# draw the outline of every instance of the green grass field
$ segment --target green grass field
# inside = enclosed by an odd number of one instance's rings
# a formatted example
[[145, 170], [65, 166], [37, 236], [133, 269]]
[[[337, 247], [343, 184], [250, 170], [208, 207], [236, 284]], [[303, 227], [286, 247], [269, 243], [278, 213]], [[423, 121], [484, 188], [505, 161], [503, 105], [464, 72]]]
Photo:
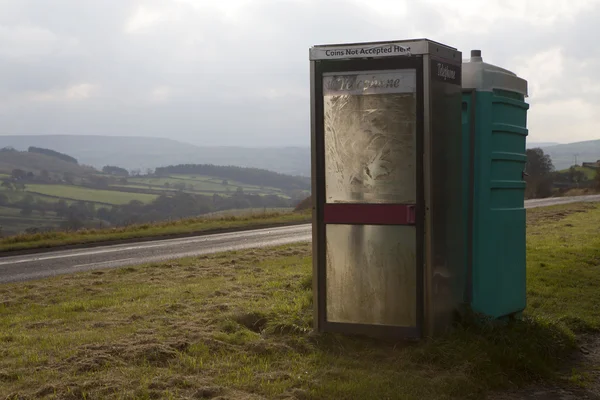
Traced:
[[113, 204], [117, 205], [126, 204], [133, 200], [137, 200], [145, 203], [153, 200], [158, 196], [149, 194], [132, 193], [104, 190], [100, 190], [68, 185], [55, 185], [33, 184], [28, 184], [25, 191], [39, 194], [59, 197], [74, 200]]
[[[578, 166], [575, 169], [584, 173], [585, 177], [589, 180], [593, 180], [595, 178], [596, 174], [596, 169]], [[558, 172], [565, 173], [569, 172], [568, 168], [560, 171]]]
[[528, 211], [528, 308], [523, 319], [504, 326], [479, 325], [464, 321], [448, 335], [420, 343], [388, 343], [363, 338], [311, 333], [312, 309], [310, 244], [211, 255], [119, 269], [95, 271], [41, 280], [0, 286], [0, 398], [85, 398], [122, 399], [183, 398], [278, 399], [483, 399], [488, 392], [548, 381], [565, 387], [585, 384], [584, 371], [567, 368], [566, 375], [557, 372], [568, 365], [576, 347], [575, 332], [596, 332], [600, 324], [600, 291], [596, 290], [600, 275], [600, 208], [590, 205], [573, 205]]
[[[125, 185], [121, 184], [119, 185], [111, 185], [111, 187], [120, 190], [126, 190], [129, 188], [148, 190], [162, 191], [166, 193], [169, 192], [178, 191], [173, 188], [168, 188], [160, 186], [151, 186], [139, 184], [135, 184]], [[182, 192], [189, 193], [199, 195], [212, 196], [216, 193], [210, 192], [195, 190], [186, 189]], [[218, 195], [228, 195], [233, 193], [222, 192]]]
[[55, 197], [48, 196], [19, 191], [7, 190], [4, 188], [0, 188], [0, 194], [6, 195], [10, 202], [16, 202], [21, 200], [27, 196], [32, 196], [35, 202], [38, 200], [51, 203], [56, 203], [59, 199]]
[[223, 179], [216, 178], [198, 175], [174, 175], [167, 177], [137, 177], [128, 179], [129, 183], [146, 188], [150, 185], [154, 188], [163, 187], [167, 182], [171, 187], [182, 183], [186, 185], [186, 191], [199, 192], [222, 192], [223, 194], [234, 193], [240, 186], [246, 193], [273, 194], [286, 197], [281, 190], [274, 188], [266, 187], [262, 188], [258, 186], [246, 184], [234, 181], [227, 180], [227, 185], [222, 185]]

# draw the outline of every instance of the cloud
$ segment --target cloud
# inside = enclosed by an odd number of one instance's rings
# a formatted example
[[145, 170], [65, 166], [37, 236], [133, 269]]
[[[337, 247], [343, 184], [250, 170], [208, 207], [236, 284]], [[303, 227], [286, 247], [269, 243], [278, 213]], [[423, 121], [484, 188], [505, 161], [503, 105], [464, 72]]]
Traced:
[[[0, 103], [3, 107], [0, 132], [9, 134], [52, 133], [164, 136], [201, 144], [272, 145], [309, 145], [309, 75], [308, 48], [314, 44], [426, 37], [458, 47], [466, 58], [471, 48], [483, 49], [484, 60], [517, 72], [530, 81], [530, 140], [570, 142], [575, 128], [577, 138], [594, 139], [593, 124], [599, 124], [596, 71], [600, 61], [600, 49], [593, 43], [600, 14], [599, 1], [571, 1], [465, 0], [455, 4], [440, 0], [419, 1], [365, 0], [228, 0], [213, 2], [198, 0], [104, 0], [100, 2], [83, 2], [79, 0], [56, 0], [44, 8], [35, 0], [0, 0]], [[560, 114], [561, 123], [551, 117]]]

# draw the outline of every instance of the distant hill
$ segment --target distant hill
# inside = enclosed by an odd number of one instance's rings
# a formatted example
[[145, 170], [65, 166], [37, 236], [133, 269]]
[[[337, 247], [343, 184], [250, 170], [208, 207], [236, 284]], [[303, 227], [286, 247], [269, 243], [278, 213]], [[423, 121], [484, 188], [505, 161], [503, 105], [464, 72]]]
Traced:
[[561, 143], [553, 142], [527, 142], [527, 148], [533, 148], [544, 147], [558, 145]]
[[83, 166], [48, 155], [34, 152], [20, 151], [0, 150], [0, 174], [10, 175], [14, 169], [20, 169], [26, 172], [31, 172], [38, 176], [43, 169], [51, 174], [63, 176], [65, 173], [82, 177], [95, 172], [93, 168]]
[[115, 165], [129, 170], [140, 169], [144, 172], [148, 168], [153, 168], [182, 164], [200, 164], [227, 165], [265, 169], [284, 174], [310, 176], [310, 147], [246, 148], [233, 146], [213, 147], [198, 146], [169, 139], [160, 138], [102, 136], [46, 135], [13, 135], [11, 136], [0, 136], [0, 148], [10, 146], [20, 150], [27, 150], [30, 146], [47, 148], [73, 156], [82, 164], [90, 165], [100, 169], [107, 165]]
[[590, 141], [574, 142], [574, 143], [544, 146], [540, 146], [545, 153], [550, 155], [551, 158], [556, 170], [562, 170], [575, 164], [575, 158], [580, 166], [582, 162], [592, 162], [600, 159], [600, 140], [592, 140]]

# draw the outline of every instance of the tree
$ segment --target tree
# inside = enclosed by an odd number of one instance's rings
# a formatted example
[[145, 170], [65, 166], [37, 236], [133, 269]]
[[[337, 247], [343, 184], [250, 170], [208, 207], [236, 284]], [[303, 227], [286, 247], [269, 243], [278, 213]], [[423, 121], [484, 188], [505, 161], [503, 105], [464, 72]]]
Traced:
[[26, 178], [27, 176], [27, 172], [20, 169], [13, 169], [11, 173], [12, 178], [16, 180], [20, 180]]
[[552, 161], [549, 155], [545, 154], [541, 148], [526, 149], [527, 160], [526, 171], [527, 193], [528, 197], [538, 198], [549, 197], [552, 193], [552, 179], [554, 168]]
[[42, 179], [46, 181], [50, 181], [50, 175], [48, 170], [45, 169], [41, 171], [40, 175]]
[[6, 189], [11, 191], [14, 190], [14, 185], [8, 180], [3, 180], [1, 184], [0, 183], [0, 187], [5, 187]]
[[20, 212], [21, 215], [24, 216], [29, 216], [32, 214], [33, 210], [31, 206], [32, 205], [27, 204], [25, 205], [24, 205]]
[[578, 170], [575, 166], [571, 166], [568, 172], [568, 176], [569, 182], [576, 183], [582, 182], [586, 180], [586, 176], [585, 173], [580, 170]]
[[597, 170], [596, 168], [596, 173], [594, 179], [594, 186], [596, 190], [600, 190], [600, 168], [598, 168]]
[[102, 168], [102, 171], [106, 174], [121, 176], [125, 177], [129, 176], [129, 172], [125, 169], [120, 167], [108, 165]]
[[63, 177], [64, 181], [70, 184], [73, 184], [74, 177], [72, 173], [68, 172], [65, 172], [63, 175]]
[[63, 217], [67, 215], [68, 210], [68, 206], [65, 200], [63, 199], [58, 199], [60, 200], [56, 203], [55, 210], [55, 211], [58, 217]]
[[102, 176], [93, 175], [88, 178], [91, 185], [98, 187], [106, 187], [110, 184], [109, 183], [107, 178]]

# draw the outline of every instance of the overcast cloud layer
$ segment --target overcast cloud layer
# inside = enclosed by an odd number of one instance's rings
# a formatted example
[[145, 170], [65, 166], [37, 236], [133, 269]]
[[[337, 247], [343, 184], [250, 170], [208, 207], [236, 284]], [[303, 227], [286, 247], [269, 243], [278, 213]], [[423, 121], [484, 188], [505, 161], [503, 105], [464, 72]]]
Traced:
[[309, 97], [308, 48], [313, 44], [399, 39], [425, 37], [460, 48], [465, 59], [473, 48], [481, 49], [485, 60], [516, 72], [530, 82], [529, 141], [570, 142], [600, 138], [596, 127], [600, 125], [600, 47], [596, 44], [600, 31], [600, 1], [572, 0], [413, 1], [389, 0], [77, 0], [0, 0], [0, 134], [90, 134], [159, 136], [208, 145], [272, 146], [309, 144]]

